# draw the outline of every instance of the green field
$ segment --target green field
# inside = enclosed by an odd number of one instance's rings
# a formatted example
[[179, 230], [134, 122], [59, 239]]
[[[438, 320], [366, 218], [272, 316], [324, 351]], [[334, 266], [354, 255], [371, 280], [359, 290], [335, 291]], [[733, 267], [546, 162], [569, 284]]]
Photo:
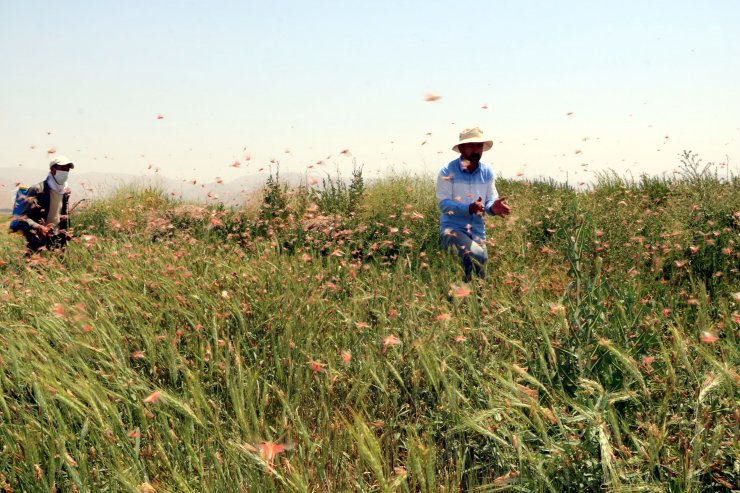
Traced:
[[288, 190], [275, 178], [268, 181], [262, 206], [240, 209], [179, 204], [157, 189], [129, 189], [92, 203], [73, 218], [76, 239], [65, 252], [24, 259], [22, 237], [3, 234], [0, 243], [0, 485], [6, 491], [194, 491], [420, 491], [723, 491], [740, 488], [740, 424], [738, 363], [740, 199], [738, 178], [722, 179], [687, 154], [680, 174], [671, 179], [646, 177], [631, 181], [606, 173], [588, 191], [577, 191], [562, 183], [500, 180], [496, 186], [514, 210], [509, 218], [489, 218], [489, 281], [462, 287], [460, 266], [437, 246], [438, 213], [432, 178], [394, 176], [367, 185], [358, 170], [350, 184], [333, 179], [313, 189]]

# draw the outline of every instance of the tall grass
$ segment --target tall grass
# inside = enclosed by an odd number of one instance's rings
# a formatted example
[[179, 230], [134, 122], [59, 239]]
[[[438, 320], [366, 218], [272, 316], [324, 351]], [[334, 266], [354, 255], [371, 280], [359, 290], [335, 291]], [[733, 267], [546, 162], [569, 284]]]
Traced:
[[739, 205], [736, 181], [686, 175], [667, 180], [607, 181], [584, 193], [550, 182], [500, 182], [498, 187], [514, 208], [510, 218], [489, 220], [489, 281], [459, 291], [460, 269], [437, 245], [438, 216], [431, 179], [398, 176], [364, 185], [349, 211], [349, 187], [338, 185], [290, 192], [276, 180], [256, 211], [178, 204], [156, 189], [124, 189], [110, 200], [93, 202], [74, 218], [76, 238], [67, 250], [24, 259], [22, 239], [11, 235], [0, 240], [0, 437], [0, 485], [8, 491], [715, 491], [738, 488], [738, 323], [740, 319], [737, 264]]

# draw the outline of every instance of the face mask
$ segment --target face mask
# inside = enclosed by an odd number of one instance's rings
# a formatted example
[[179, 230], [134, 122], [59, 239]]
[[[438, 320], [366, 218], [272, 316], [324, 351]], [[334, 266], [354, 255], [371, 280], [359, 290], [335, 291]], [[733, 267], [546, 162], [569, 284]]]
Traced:
[[67, 181], [69, 172], [67, 171], [56, 170], [55, 174], [54, 175], [54, 180], [60, 185], [64, 185]]

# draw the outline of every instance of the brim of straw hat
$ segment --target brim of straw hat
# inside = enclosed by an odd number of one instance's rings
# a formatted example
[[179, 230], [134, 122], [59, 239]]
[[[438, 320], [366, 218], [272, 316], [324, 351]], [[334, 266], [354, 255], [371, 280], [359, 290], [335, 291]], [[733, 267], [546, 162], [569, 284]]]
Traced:
[[468, 139], [464, 139], [457, 143], [452, 149], [455, 152], [459, 152], [459, 145], [470, 143], [483, 143], [484, 145], [483, 152], [487, 151], [491, 149], [493, 145], [493, 140], [480, 140], [480, 138], [470, 138]]

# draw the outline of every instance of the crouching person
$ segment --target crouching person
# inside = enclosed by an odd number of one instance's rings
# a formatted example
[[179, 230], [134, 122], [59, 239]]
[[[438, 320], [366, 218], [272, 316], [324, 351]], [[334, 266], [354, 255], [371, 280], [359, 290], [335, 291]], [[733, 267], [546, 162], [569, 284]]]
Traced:
[[459, 142], [451, 149], [461, 156], [442, 168], [437, 178], [436, 193], [440, 209], [440, 238], [441, 246], [454, 252], [460, 258], [464, 271], [463, 282], [470, 282], [474, 273], [480, 279], [485, 279], [485, 268], [488, 257], [485, 240], [484, 214], [505, 216], [510, 213], [510, 207], [504, 202], [506, 197], [499, 197], [495, 184], [495, 174], [490, 166], [481, 162], [482, 153], [491, 149], [494, 141], [486, 138], [478, 127], [462, 130], [459, 136]]
[[45, 180], [28, 188], [25, 198], [14, 213], [11, 229], [22, 232], [27, 240], [28, 253], [32, 254], [43, 249], [49, 250], [64, 247], [71, 236], [67, 231], [69, 226], [68, 213], [70, 191], [66, 187], [69, 171], [74, 168], [74, 164], [65, 157], [59, 156], [50, 162], [48, 175]]

